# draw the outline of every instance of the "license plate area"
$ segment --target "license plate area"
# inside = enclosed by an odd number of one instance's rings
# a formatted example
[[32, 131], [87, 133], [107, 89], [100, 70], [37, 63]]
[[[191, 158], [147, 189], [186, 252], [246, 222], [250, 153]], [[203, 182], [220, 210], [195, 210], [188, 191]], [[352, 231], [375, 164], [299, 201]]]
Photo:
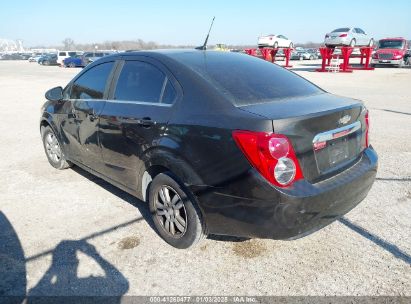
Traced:
[[356, 122], [356, 123], [340, 128], [322, 133], [318, 134], [314, 139], [313, 144], [313, 149], [318, 170], [320, 174], [324, 174], [341, 167], [357, 158], [357, 157], [361, 151], [361, 141], [362, 135], [360, 122]]

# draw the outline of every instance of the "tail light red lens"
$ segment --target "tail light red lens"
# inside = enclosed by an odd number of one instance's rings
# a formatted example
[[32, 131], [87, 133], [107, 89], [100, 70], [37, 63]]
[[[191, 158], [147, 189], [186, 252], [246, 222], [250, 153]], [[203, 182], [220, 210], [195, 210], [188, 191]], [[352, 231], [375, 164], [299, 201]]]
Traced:
[[265, 178], [271, 183], [280, 187], [285, 187], [290, 186], [295, 181], [303, 178], [303, 174], [291, 143], [285, 135], [269, 133], [237, 130], [233, 132], [233, 138], [253, 167]]
[[338, 36], [340, 37], [347, 37], [347, 33], [345, 33], [340, 35]]
[[369, 129], [370, 125], [369, 116], [369, 111], [367, 110], [365, 114], [365, 121], [366, 125], [365, 136], [365, 148], [369, 147], [370, 142], [369, 141]]

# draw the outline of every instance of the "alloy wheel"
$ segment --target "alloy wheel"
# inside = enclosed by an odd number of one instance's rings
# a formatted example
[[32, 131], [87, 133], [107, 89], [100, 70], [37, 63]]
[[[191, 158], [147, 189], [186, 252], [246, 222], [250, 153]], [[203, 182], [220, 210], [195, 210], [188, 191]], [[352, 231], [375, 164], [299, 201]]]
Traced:
[[56, 163], [58, 163], [60, 160], [62, 155], [61, 154], [61, 150], [60, 146], [56, 137], [53, 133], [47, 133], [45, 143], [47, 154], [52, 161]]
[[178, 238], [182, 237], [185, 233], [187, 229], [187, 215], [185, 207], [183, 201], [176, 191], [172, 188], [168, 186], [164, 185], [160, 187], [155, 199], [156, 216], [162, 227], [166, 233], [173, 237]]

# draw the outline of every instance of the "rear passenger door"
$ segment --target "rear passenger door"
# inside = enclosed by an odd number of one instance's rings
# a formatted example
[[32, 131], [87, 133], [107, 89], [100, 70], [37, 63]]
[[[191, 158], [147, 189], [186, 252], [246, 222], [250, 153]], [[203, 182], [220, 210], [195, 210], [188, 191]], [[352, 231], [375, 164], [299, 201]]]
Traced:
[[158, 62], [147, 58], [139, 58], [132, 60], [126, 59], [121, 62], [115, 76], [109, 99], [100, 116], [100, 128], [99, 135], [103, 158], [105, 165], [105, 175], [134, 191], [138, 191], [140, 176], [144, 170], [144, 155], [146, 151], [158, 144], [161, 134], [165, 132], [166, 126], [172, 113], [173, 105], [181, 92], [177, 82], [168, 70]]

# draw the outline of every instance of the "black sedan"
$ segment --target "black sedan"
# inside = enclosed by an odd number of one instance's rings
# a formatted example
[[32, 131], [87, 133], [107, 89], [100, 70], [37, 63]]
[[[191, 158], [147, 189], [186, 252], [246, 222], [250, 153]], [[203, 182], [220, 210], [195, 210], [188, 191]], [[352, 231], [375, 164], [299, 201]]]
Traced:
[[56, 87], [46, 93], [47, 102], [43, 105], [40, 128], [46, 154], [51, 166], [61, 169], [76, 165], [147, 202], [159, 235], [170, 244], [178, 248], [190, 247], [208, 234], [215, 234], [256, 238], [293, 239], [309, 234], [330, 223], [350, 210], [365, 198], [373, 183], [377, 172], [377, 156], [368, 139], [369, 120], [367, 110], [360, 101], [332, 95], [293, 73], [266, 61], [243, 54], [236, 53], [190, 50], [172, 50], [147, 52], [127, 52], [105, 57], [89, 65], [64, 88]]

